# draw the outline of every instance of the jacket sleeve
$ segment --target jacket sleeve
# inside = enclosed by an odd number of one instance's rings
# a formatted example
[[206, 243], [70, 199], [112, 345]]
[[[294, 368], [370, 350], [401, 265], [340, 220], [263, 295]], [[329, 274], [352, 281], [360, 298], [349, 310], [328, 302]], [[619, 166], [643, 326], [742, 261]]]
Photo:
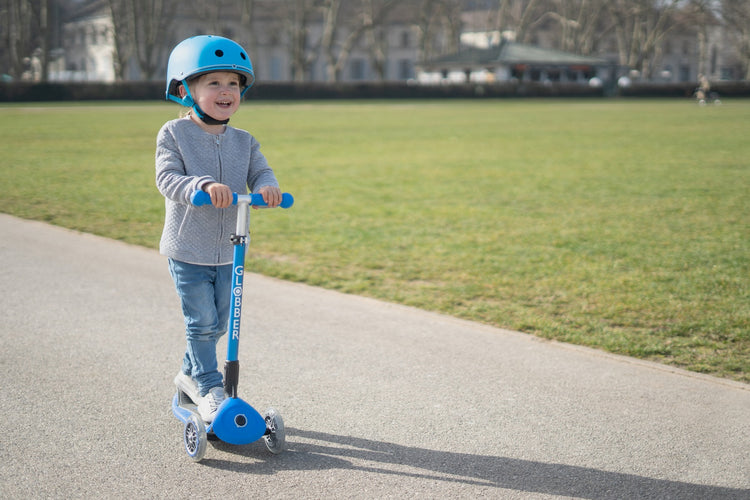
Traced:
[[162, 127], [157, 136], [155, 159], [156, 175], [156, 184], [158, 189], [167, 199], [179, 203], [190, 204], [190, 199], [193, 192], [201, 189], [207, 182], [215, 182], [211, 176], [192, 176], [187, 174], [181, 151], [179, 147], [173, 130], [168, 123]]

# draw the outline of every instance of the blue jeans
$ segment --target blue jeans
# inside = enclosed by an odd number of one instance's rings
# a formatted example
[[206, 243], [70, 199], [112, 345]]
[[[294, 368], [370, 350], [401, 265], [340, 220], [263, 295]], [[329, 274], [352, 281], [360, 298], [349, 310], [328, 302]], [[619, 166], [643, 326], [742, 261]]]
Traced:
[[224, 385], [222, 375], [218, 370], [216, 354], [216, 345], [220, 337], [226, 333], [228, 325], [232, 276], [232, 265], [211, 266], [191, 264], [169, 258], [169, 267], [182, 307], [186, 329], [187, 348], [183, 359], [182, 372], [192, 377], [198, 384], [201, 396], [205, 396], [211, 388]]

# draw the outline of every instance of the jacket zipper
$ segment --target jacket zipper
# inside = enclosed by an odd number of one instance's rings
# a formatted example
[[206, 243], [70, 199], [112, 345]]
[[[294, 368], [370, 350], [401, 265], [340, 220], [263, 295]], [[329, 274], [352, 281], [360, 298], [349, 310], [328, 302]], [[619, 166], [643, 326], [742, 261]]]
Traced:
[[[216, 245], [217, 252], [216, 257], [216, 262], [221, 262], [221, 251], [222, 243], [224, 236], [224, 219], [222, 211], [216, 210], [217, 214], [219, 218], [219, 238]], [[215, 138], [215, 142], [218, 162], [218, 182], [223, 183], [223, 174], [221, 156], [221, 145], [220, 136], [216, 134]]]

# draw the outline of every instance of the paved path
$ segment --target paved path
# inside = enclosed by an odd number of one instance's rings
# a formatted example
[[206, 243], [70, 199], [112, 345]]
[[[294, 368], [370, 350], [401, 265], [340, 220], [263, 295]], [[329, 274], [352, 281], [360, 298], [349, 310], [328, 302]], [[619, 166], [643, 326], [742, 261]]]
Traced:
[[408, 308], [253, 275], [247, 276], [243, 338], [240, 344], [240, 394], [261, 411], [271, 404], [279, 410], [288, 426], [287, 451], [274, 457], [259, 443], [241, 447], [211, 443], [202, 464], [191, 463], [182, 449], [181, 425], [171, 414], [172, 378], [178, 368], [183, 346], [182, 319], [164, 258], [149, 250], [0, 214], [0, 307], [3, 319], [0, 329], [0, 409], [5, 417], [5, 434], [0, 440], [0, 491], [3, 498], [245, 498], [257, 497], [288, 498], [583, 498], [600, 499], [671, 498], [679, 499], [750, 498], [750, 386], [535, 338]]

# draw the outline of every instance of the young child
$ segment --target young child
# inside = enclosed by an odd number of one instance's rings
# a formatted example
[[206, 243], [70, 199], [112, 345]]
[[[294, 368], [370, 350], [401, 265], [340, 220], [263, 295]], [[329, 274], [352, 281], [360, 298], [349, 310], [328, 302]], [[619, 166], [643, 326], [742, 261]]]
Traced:
[[[234, 41], [216, 36], [196, 36], [183, 41], [173, 49], [168, 61], [166, 98], [189, 108], [187, 116], [167, 122], [158, 133], [156, 149], [156, 186], [165, 197], [166, 217], [159, 251], [168, 257], [169, 267], [182, 307], [186, 329], [187, 345], [181, 368], [174, 381], [178, 389], [186, 393], [198, 406], [198, 411], [204, 421], [211, 422], [225, 396], [216, 356], [216, 342], [227, 330], [230, 305], [233, 247], [229, 237], [235, 230], [237, 213], [232, 204], [232, 193], [260, 193], [270, 207], [278, 206], [282, 198], [278, 183], [255, 138], [245, 131], [226, 125], [238, 108], [242, 97], [255, 80], [252, 65], [246, 51]], [[207, 191], [213, 206], [193, 207], [189, 201], [195, 190]]]

